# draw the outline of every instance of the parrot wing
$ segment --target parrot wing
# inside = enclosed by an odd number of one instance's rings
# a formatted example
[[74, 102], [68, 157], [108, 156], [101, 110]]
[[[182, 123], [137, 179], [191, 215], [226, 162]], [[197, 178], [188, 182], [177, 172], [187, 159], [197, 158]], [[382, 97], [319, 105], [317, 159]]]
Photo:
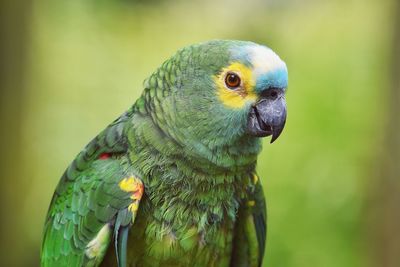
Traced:
[[261, 267], [263, 259], [266, 241], [266, 236], [267, 226], [266, 221], [267, 217], [266, 212], [266, 202], [261, 184], [257, 175], [253, 174], [251, 177], [251, 187], [249, 185], [247, 197], [242, 203], [238, 215], [238, 220], [235, 227], [234, 240], [232, 255], [231, 266], [248, 266]]
[[45, 225], [41, 256], [41, 263], [42, 267], [65, 266], [71, 267], [78, 266], [98, 266], [101, 262], [113, 237], [119, 266], [126, 266], [126, 245], [129, 228], [133, 224], [144, 189], [140, 178], [130, 166], [127, 154], [127, 144], [124, 135], [125, 123], [129, 116], [128, 112], [115, 121], [87, 145], [66, 170], [59, 183], [50, 205]]

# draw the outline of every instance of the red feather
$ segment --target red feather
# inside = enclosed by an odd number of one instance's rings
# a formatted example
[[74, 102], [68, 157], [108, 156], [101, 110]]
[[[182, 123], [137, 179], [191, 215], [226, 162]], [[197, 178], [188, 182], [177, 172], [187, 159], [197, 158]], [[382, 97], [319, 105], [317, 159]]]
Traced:
[[102, 153], [101, 155], [100, 153], [99, 159], [101, 160], [105, 160], [111, 157], [111, 154], [109, 153]]

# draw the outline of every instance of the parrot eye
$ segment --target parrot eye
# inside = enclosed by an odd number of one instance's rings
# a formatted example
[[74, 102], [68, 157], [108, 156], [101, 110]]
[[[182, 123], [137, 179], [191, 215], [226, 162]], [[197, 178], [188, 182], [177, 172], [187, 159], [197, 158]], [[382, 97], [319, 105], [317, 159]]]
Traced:
[[238, 88], [241, 84], [241, 80], [239, 76], [235, 73], [231, 72], [228, 72], [225, 78], [225, 82], [226, 86], [230, 89], [234, 89]]

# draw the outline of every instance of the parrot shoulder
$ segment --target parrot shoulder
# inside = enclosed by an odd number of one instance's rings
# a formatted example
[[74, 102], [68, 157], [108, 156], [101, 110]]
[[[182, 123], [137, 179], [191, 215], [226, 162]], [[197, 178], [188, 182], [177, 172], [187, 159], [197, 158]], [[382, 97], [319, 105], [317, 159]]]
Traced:
[[83, 151], [78, 155], [65, 172], [59, 183], [50, 205], [45, 225], [41, 256], [42, 266], [97, 266], [101, 263], [113, 236], [119, 266], [123, 266], [126, 261], [126, 245], [128, 232], [135, 220], [141, 199], [144, 193], [144, 186], [140, 176], [130, 164], [127, 151], [128, 147], [125, 132], [130, 116], [129, 111], [111, 124], [87, 145]]

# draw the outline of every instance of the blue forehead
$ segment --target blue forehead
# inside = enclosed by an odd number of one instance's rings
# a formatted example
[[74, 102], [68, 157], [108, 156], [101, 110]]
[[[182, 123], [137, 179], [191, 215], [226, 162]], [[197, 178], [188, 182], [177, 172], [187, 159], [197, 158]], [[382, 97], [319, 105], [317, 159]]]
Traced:
[[[238, 47], [234, 47], [231, 51], [232, 60], [236, 60], [241, 62], [247, 66], [253, 69], [255, 75], [256, 81], [255, 91], [259, 93], [264, 90], [270, 88], [278, 88], [283, 89], [287, 88], [288, 84], [288, 74], [287, 70], [286, 65], [272, 50], [266, 47], [251, 43], [244, 43], [246, 44]], [[265, 57], [265, 62], [268, 67], [263, 66], [262, 61]]]
[[259, 93], [264, 90], [269, 88], [273, 88], [286, 89], [288, 85], [288, 76], [287, 69], [285, 68], [278, 68], [280, 69], [271, 70], [267, 72], [257, 75], [256, 80], [256, 84], [255, 91]]

